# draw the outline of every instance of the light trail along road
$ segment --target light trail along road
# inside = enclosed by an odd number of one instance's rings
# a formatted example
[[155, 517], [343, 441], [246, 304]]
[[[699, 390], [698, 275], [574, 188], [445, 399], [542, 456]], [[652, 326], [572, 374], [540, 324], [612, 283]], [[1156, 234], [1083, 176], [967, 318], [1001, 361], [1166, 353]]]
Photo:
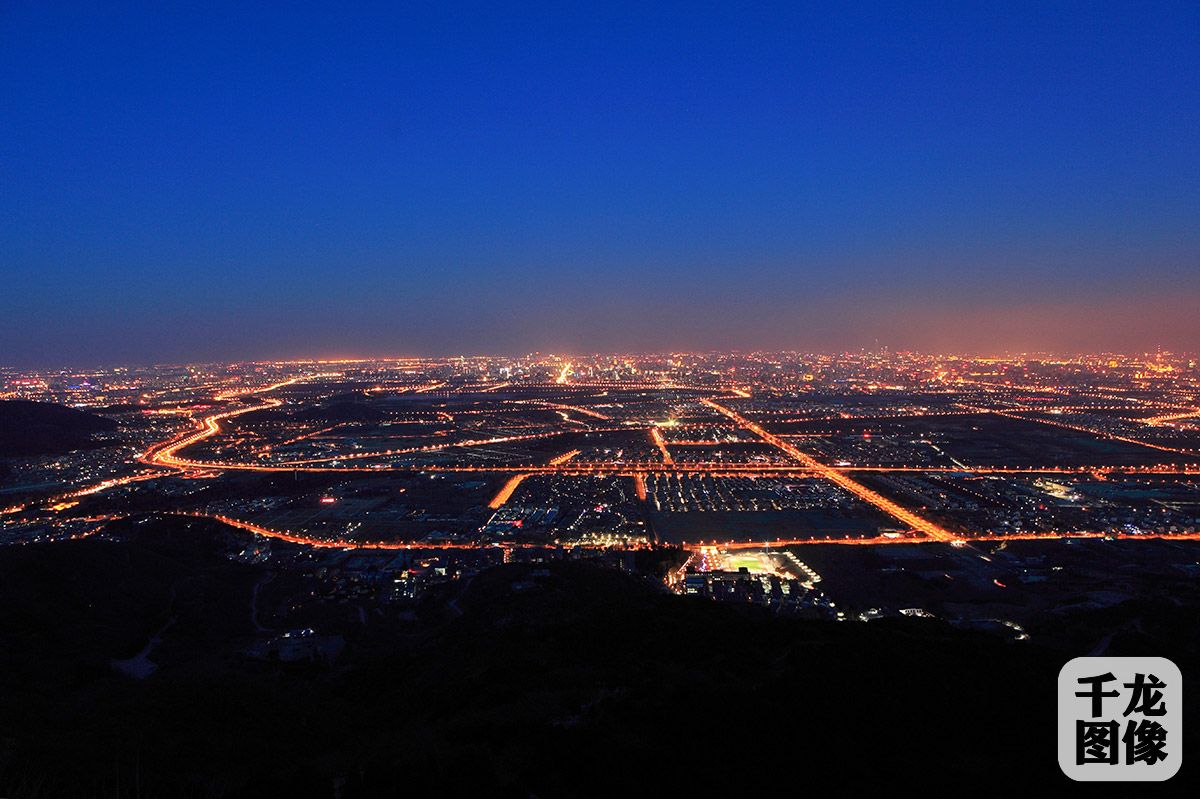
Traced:
[[854, 480], [837, 469], [824, 464], [756, 424], [735, 411], [711, 399], [704, 398], [702, 402], [792, 457], [806, 467], [843, 488], [864, 501], [880, 509], [914, 529], [933, 539], [949, 543], [959, 541], [960, 537], [911, 512]]

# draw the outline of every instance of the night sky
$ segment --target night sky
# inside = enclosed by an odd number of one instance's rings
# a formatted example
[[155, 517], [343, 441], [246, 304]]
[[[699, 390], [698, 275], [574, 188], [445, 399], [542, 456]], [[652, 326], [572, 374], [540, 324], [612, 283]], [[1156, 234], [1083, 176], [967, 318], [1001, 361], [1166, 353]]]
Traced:
[[753, 348], [836, 350], [881, 346], [966, 352], [1200, 349], [1200, 3], [800, 3], [549, 3], [509, 9], [448, 3], [56, 3], [3, 0], [0, 17], [0, 365], [69, 365], [306, 356]]

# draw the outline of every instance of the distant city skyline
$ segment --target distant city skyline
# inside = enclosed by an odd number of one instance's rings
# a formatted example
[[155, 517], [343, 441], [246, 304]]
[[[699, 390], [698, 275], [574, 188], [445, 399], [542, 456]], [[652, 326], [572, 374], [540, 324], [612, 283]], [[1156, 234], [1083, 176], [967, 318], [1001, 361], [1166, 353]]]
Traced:
[[617, 4], [589, 10], [399, 9], [381, 5], [335, 16], [316, 6], [281, 13], [239, 4], [137, 10], [14, 1], [0, 15], [0, 364], [20, 366], [216, 361], [348, 355], [769, 349], [841, 351], [867, 347], [979, 353], [1200, 350], [1200, 150], [1193, 132], [1200, 128], [1200, 7], [1186, 3], [1014, 3], [994, 6], [864, 4], [855, 8], [670, 8]]
[[350, 365], [422, 362], [490, 361], [500, 363], [526, 361], [540, 363], [549, 359], [581, 365], [592, 362], [679, 358], [759, 356], [785, 356], [820, 359], [873, 355], [972, 361], [1019, 362], [1023, 361], [1047, 363], [1117, 358], [1124, 364], [1160, 360], [1190, 362], [1200, 359], [1200, 350], [1163, 347], [1081, 350], [1017, 349], [1001, 351], [937, 350], [895, 347], [880, 343], [872, 346], [818, 349], [765, 347], [733, 348], [680, 348], [633, 350], [569, 350], [533, 349], [517, 351], [397, 352], [357, 353], [312, 353], [270, 357], [214, 358], [184, 358], [180, 359], [37, 363], [0, 362], [0, 372], [34, 375], [59, 372], [65, 375], [123, 369], [305, 365], [309, 364]]

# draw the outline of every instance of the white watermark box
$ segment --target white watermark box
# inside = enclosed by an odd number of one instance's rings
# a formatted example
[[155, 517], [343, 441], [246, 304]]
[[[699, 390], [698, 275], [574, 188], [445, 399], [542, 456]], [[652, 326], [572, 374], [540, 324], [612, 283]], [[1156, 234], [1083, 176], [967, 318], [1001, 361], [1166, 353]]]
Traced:
[[1179, 770], [1182, 758], [1182, 674], [1174, 663], [1163, 657], [1078, 657], [1064, 665], [1058, 677], [1058, 759], [1060, 767], [1067, 776], [1076, 781], [1162, 781], [1170, 778]]

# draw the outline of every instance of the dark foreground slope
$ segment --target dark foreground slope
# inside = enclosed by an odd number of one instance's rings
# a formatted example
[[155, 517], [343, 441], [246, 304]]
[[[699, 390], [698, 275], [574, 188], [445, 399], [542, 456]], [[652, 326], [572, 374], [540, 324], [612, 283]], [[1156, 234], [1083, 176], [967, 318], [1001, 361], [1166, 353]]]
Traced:
[[116, 429], [116, 423], [110, 419], [56, 404], [19, 400], [2, 400], [0, 404], [0, 457], [30, 456], [59, 453], [96, 446], [92, 436], [97, 433], [108, 432]]
[[[1041, 787], [1072, 795], [1113, 795], [1094, 786], [1081, 793], [1056, 770], [1053, 738], [1053, 687], [1063, 653], [960, 632], [926, 620], [839, 624], [783, 620], [756, 610], [668, 596], [639, 578], [581, 563], [499, 567], [428, 601], [414, 614], [348, 607], [331, 609], [321, 632], [342, 635], [347, 646], [331, 665], [283, 664], [242, 654], [263, 633], [254, 625], [279, 618], [253, 598], [305, 590], [296, 577], [224, 559], [219, 537], [150, 526], [130, 542], [87, 541], [0, 551], [0, 796], [181, 796], [604, 795], [800, 795], [827, 783], [848, 790], [902, 786], [923, 792], [950, 787], [985, 796]], [[157, 631], [156, 672], [141, 681], [115, 673], [109, 660], [134, 655]], [[1185, 793], [1190, 769], [1187, 763], [1176, 779], [1138, 795]]]

